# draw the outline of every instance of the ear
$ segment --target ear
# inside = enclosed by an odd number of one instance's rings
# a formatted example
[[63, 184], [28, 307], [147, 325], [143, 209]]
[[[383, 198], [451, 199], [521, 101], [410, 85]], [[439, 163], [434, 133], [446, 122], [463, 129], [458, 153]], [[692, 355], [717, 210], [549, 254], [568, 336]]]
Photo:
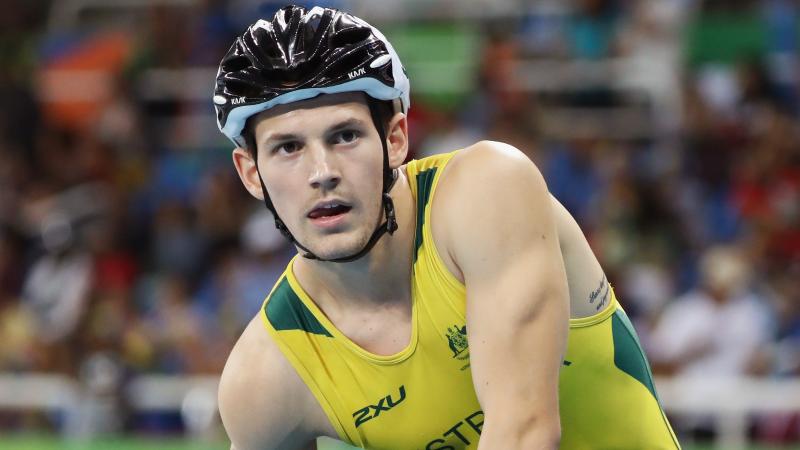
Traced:
[[397, 168], [401, 166], [405, 160], [408, 153], [408, 138], [407, 119], [405, 114], [398, 112], [393, 116], [388, 125], [387, 130], [387, 136], [389, 164], [392, 169]]
[[262, 187], [256, 165], [258, 161], [245, 149], [237, 148], [232, 151], [233, 162], [239, 176], [244, 186], [252, 196], [260, 200], [264, 200]]

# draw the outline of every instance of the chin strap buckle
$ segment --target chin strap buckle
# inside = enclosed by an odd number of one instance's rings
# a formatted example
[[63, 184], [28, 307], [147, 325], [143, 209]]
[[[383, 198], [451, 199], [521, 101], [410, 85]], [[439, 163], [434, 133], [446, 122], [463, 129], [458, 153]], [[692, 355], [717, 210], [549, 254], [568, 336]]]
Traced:
[[391, 196], [387, 193], [383, 193], [383, 202], [384, 210], [386, 217], [386, 230], [390, 235], [397, 230], [398, 226], [396, 220], [395, 214], [395, 210]]

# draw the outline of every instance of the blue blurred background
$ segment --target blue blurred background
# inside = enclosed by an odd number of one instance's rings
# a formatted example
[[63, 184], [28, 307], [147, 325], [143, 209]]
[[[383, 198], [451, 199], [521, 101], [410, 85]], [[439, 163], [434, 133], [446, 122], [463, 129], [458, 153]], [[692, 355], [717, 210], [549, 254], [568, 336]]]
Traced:
[[[663, 402], [686, 448], [740, 448], [744, 446], [790, 446], [800, 442], [800, 178], [800, 62], [798, 58], [800, 2], [792, 0], [405, 0], [317, 1], [346, 9], [377, 25], [396, 46], [412, 81], [411, 150], [416, 157], [457, 149], [483, 138], [505, 141], [523, 150], [543, 170], [550, 189], [579, 221], [638, 331], [656, 373]], [[243, 190], [230, 162], [230, 143], [218, 132], [210, 99], [217, 64], [237, 34], [257, 18], [268, 17], [284, 2], [249, 0], [4, 0], [0, 17], [0, 420], [0, 448], [228, 448], [216, 411], [216, 379], [232, 346], [292, 254], [261, 205]]]

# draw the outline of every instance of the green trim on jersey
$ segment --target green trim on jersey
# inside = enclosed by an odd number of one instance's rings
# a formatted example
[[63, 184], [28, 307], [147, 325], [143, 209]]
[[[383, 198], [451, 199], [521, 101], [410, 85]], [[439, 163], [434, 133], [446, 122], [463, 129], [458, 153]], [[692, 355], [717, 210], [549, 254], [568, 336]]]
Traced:
[[271, 295], [271, 299], [264, 307], [265, 313], [271, 325], [277, 330], [299, 330], [329, 337], [333, 337], [322, 325], [303, 303], [290, 286], [287, 278], [283, 277]]
[[621, 370], [634, 378], [640, 382], [650, 391], [654, 398], [658, 399], [653, 383], [651, 372], [643, 350], [632, 325], [626, 314], [621, 310], [617, 310], [612, 317], [612, 330], [614, 346], [614, 364]]
[[423, 234], [422, 232], [425, 221], [425, 209], [431, 194], [433, 182], [438, 168], [434, 167], [429, 169], [421, 171], [416, 175], [417, 189], [417, 221], [415, 245], [414, 262], [416, 262], [418, 253], [423, 241]]

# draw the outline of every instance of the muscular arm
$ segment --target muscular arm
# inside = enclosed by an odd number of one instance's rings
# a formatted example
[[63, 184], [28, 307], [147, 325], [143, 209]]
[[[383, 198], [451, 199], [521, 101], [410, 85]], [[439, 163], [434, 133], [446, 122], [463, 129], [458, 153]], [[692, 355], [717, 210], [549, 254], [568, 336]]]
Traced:
[[598, 261], [577, 222], [560, 202], [551, 195], [550, 197], [556, 224], [561, 252], [568, 279], [571, 318], [580, 318], [593, 316], [611, 305], [611, 294], [610, 285]]
[[440, 186], [443, 208], [442, 220], [446, 221], [450, 232], [445, 244], [453, 260], [463, 274], [467, 292], [467, 327], [474, 384], [485, 418], [479, 449], [548, 449], [557, 447], [560, 436], [558, 401], [558, 375], [566, 345], [568, 322], [568, 289], [550, 200], [543, 178], [535, 166], [516, 149], [497, 143], [479, 143], [457, 156]]
[[263, 327], [257, 316], [248, 326], [232, 351], [221, 377], [218, 396], [220, 413], [224, 427], [231, 441], [231, 450], [315, 450], [316, 444], [313, 424], [316, 419], [313, 397], [304, 385]]

